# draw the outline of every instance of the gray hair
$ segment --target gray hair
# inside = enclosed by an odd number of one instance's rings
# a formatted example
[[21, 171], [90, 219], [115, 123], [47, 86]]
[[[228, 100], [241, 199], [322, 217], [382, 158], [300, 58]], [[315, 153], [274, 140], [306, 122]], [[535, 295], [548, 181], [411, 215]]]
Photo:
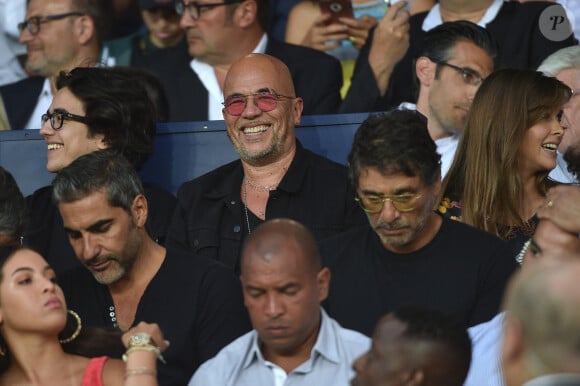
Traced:
[[57, 204], [74, 202], [84, 198], [96, 192], [106, 192], [109, 205], [122, 208], [130, 214], [133, 201], [137, 195], [144, 194], [142, 183], [134, 168], [122, 155], [110, 150], [103, 150], [83, 155], [59, 172], [53, 182], [53, 199]]
[[570, 68], [580, 68], [580, 46], [573, 46], [569, 47], [563, 48], [555, 52], [546, 58], [543, 61], [538, 68], [538, 71], [542, 72], [547, 76], [555, 76], [562, 70]]

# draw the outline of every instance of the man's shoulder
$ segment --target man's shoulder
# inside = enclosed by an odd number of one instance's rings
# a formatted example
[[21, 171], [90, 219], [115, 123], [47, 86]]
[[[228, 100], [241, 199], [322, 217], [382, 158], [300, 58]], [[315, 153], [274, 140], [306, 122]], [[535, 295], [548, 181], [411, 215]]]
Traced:
[[429, 11], [424, 11], [411, 16], [409, 19], [409, 22], [411, 30], [417, 30], [423, 31], [422, 28], [423, 23], [429, 13]]
[[[491, 32], [497, 31], [503, 33], [509, 29], [511, 32], [520, 31], [529, 34], [529, 30], [522, 27], [526, 25], [537, 30], [537, 24], [541, 14], [549, 7], [562, 7], [559, 4], [547, 1], [511, 2], [512, 1], [503, 3], [495, 18], [487, 24], [486, 28]], [[505, 36], [497, 37], [501, 42]], [[547, 14], [547, 19], [551, 16]]]
[[163, 265], [159, 272], [166, 274], [172, 278], [182, 277], [192, 283], [197, 276], [198, 279], [210, 275], [215, 278], [215, 276], [226, 276], [230, 278], [236, 279], [231, 269], [228, 268], [219, 262], [215, 260], [196, 255], [191, 251], [186, 251], [181, 249], [168, 247], [166, 250], [166, 257]]
[[323, 265], [331, 268], [331, 271], [340, 261], [347, 260], [355, 260], [368, 249], [368, 234], [372, 231], [368, 223], [354, 226], [347, 230], [324, 239], [319, 244], [321, 257], [323, 261]]
[[332, 327], [337, 335], [337, 338], [343, 345], [347, 350], [354, 351], [358, 355], [363, 352], [369, 349], [371, 343], [371, 339], [367, 336], [358, 331], [353, 330], [342, 327], [334, 318], [328, 317], [329, 322]]
[[327, 238], [326, 238], [320, 242], [320, 249], [330, 248], [337, 245], [356, 244], [358, 248], [359, 243], [355, 243], [356, 240], [360, 240], [360, 244], [364, 244], [364, 239], [370, 230], [370, 225], [367, 223], [357, 226], [353, 227], [345, 231]]
[[[339, 61], [336, 58], [321, 51], [306, 47], [278, 41], [269, 37], [266, 53], [283, 61], [292, 70], [294, 66], [298, 65], [301, 67], [309, 66], [315, 61], [321, 65], [340, 65]], [[320, 68], [322, 71], [324, 68]], [[310, 70], [315, 70], [311, 68]]]
[[509, 247], [508, 243], [504, 240], [490, 233], [463, 223], [460, 221], [443, 218], [443, 222], [436, 242], [438, 246], [444, 248], [448, 258], [464, 261], [465, 254], [469, 254], [470, 258], [468, 261], [474, 264], [495, 264], [502, 261], [501, 266], [506, 267], [515, 268], [516, 264]]
[[52, 204], [52, 195], [53, 189], [52, 185], [47, 185], [36, 190], [30, 195], [26, 197], [27, 203], [28, 206], [35, 205], [38, 203], [47, 204], [45, 203]]
[[[490, 233], [474, 227], [457, 220], [442, 217], [443, 223], [440, 231], [445, 235], [448, 235], [459, 241], [462, 240], [471, 244], [478, 243], [484, 244], [488, 243], [490, 246], [499, 245], [507, 245], [505, 241]], [[465, 237], [465, 239], [460, 239], [460, 237]]]
[[205, 174], [195, 178], [182, 184], [178, 192], [178, 198], [186, 194], [191, 194], [194, 192], [203, 192], [208, 189], [213, 189], [217, 184], [222, 183], [229, 178], [233, 178], [235, 175], [236, 169], [241, 168], [241, 161], [238, 159], [210, 171]]
[[304, 148], [302, 152], [304, 160], [309, 163], [309, 169], [320, 170], [324, 172], [331, 171], [336, 171], [342, 174], [346, 175], [348, 171], [346, 165], [341, 164], [323, 156], [316, 153], [308, 149]]
[[42, 87], [46, 78], [38, 76], [32, 76], [20, 80], [16, 82], [4, 85], [0, 87], [0, 93], [4, 94], [9, 95], [9, 93], [25, 91], [32, 91], [37, 90], [38, 94], [42, 89]]
[[218, 384], [225, 385], [227, 379], [234, 377], [236, 372], [241, 369], [242, 365], [251, 349], [256, 333], [255, 329], [239, 337], [224, 347], [212, 358], [208, 360], [200, 366], [193, 376], [189, 384], [191, 386], [200, 385], [208, 385], [211, 380], [212, 384]]
[[542, 11], [551, 6], [560, 6], [560, 5], [551, 1], [532, 1], [528, 2], [504, 2], [501, 7], [494, 21], [506, 16], [513, 17], [519, 17], [524, 15], [537, 17]]

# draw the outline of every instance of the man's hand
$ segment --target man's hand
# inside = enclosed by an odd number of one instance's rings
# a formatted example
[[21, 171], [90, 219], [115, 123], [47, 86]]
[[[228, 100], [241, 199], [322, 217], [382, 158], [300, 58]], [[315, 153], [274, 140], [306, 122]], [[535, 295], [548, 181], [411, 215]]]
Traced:
[[359, 51], [365, 43], [368, 36], [369, 30], [377, 25], [377, 20], [371, 16], [367, 15], [363, 15], [360, 19], [344, 18], [340, 18], [339, 21], [348, 27], [348, 38]]
[[349, 35], [348, 33], [349, 29], [347, 25], [340, 23], [327, 24], [327, 23], [331, 16], [330, 14], [320, 14], [315, 20], [301, 43], [301, 45], [323, 51], [327, 51], [339, 46], [341, 40], [348, 39]]
[[539, 219], [548, 219], [556, 225], [566, 231], [571, 233], [580, 234], [580, 187], [567, 185], [561, 185], [553, 188], [548, 191], [545, 204], [537, 210], [537, 215]]
[[410, 43], [409, 32], [410, 26], [408, 21], [409, 17], [408, 12], [402, 10], [407, 4], [406, 0], [396, 3], [390, 7], [385, 15], [374, 31], [373, 39], [369, 54], [369, 63], [375, 76], [381, 95], [384, 95], [387, 89], [391, 74], [395, 66], [403, 57], [407, 51]]

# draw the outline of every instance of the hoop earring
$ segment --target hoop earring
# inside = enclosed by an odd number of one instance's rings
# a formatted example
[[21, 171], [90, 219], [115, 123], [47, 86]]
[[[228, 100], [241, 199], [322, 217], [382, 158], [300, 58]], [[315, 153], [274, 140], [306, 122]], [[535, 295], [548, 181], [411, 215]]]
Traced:
[[70, 337], [63, 339], [59, 340], [60, 344], [65, 344], [70, 342], [77, 338], [80, 333], [82, 326], [81, 319], [79, 315], [75, 312], [69, 309], [68, 308], [67, 313], [71, 314], [75, 319], [77, 323], [77, 327]]

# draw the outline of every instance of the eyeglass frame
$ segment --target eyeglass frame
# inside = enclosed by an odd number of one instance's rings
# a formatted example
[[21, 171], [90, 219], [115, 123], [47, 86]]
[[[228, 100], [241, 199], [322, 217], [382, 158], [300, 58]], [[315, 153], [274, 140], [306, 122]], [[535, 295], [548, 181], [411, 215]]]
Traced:
[[[48, 121], [50, 121], [51, 128], [56, 131], [62, 129], [65, 120], [70, 120], [78, 122], [85, 124], [90, 124], [90, 119], [85, 116], [82, 116], [70, 113], [61, 109], [56, 109], [51, 113], [48, 111], [41, 116], [41, 127]], [[62, 117], [60, 125], [56, 126], [54, 122], [54, 117], [59, 115], [63, 116]]]
[[415, 206], [411, 208], [403, 209], [398, 207], [401, 203], [397, 201], [398, 198], [405, 197], [410, 197], [409, 201], [414, 203], [424, 195], [420, 193], [414, 194], [404, 193], [406, 194], [392, 195], [376, 196], [381, 202], [380, 209], [375, 211], [369, 209], [364, 206], [363, 202], [363, 198], [359, 195], [354, 198], [359, 205], [366, 213], [375, 214], [382, 212], [384, 208], [385, 202], [390, 201], [391, 203], [398, 212], [405, 213], [411, 212], [417, 209]]
[[[186, 4], [183, 0], [178, 0], [175, 4], [175, 10], [178, 15], [184, 15], [186, 8], [189, 16], [194, 20], [199, 20], [202, 14], [202, 9], [211, 9], [219, 6], [223, 6], [228, 5], [241, 3], [246, 0], [234, 0], [230, 2], [212, 3], [203, 4], [199, 4], [195, 1], [192, 1]], [[197, 16], [194, 16], [193, 8], [194, 10], [195, 8]]]
[[[467, 84], [474, 86], [480, 86], [484, 80], [484, 77], [476, 71], [470, 68], [465, 67], [461, 67], [451, 64], [446, 61], [441, 61], [429, 58], [432, 62], [437, 64], [437, 65], [449, 67], [459, 73], [462, 77], [463, 81]], [[475, 82], [471, 82], [466, 79], [469, 77], [473, 77], [475, 80]]]
[[[271, 90], [265, 90], [263, 91], [259, 91], [255, 93], [251, 94], [235, 94], [227, 97], [222, 104], [224, 106], [224, 110], [231, 116], [241, 116], [246, 108], [247, 108], [248, 98], [252, 97], [254, 105], [263, 112], [268, 112], [273, 110], [277, 108], [277, 102], [282, 99], [286, 99], [291, 100], [298, 98], [294, 96], [289, 96], [283, 95]], [[271, 95], [275, 97], [276, 101], [276, 106], [270, 110], [264, 110], [258, 106], [256, 101], [256, 97], [261, 95]], [[244, 98], [244, 107], [241, 113], [237, 115], [232, 114], [228, 111], [228, 107], [227, 102], [234, 98]]]
[[[26, 28], [31, 35], [36, 36], [40, 32], [40, 28], [42, 24], [52, 21], [59, 20], [63, 19], [67, 17], [77, 17], [84, 16], [87, 14], [77, 11], [73, 11], [75, 12], [70, 12], [59, 14], [44, 16], [33, 16], [29, 18], [22, 22], [18, 23], [17, 28], [21, 34]], [[31, 26], [35, 26], [34, 32]]]

